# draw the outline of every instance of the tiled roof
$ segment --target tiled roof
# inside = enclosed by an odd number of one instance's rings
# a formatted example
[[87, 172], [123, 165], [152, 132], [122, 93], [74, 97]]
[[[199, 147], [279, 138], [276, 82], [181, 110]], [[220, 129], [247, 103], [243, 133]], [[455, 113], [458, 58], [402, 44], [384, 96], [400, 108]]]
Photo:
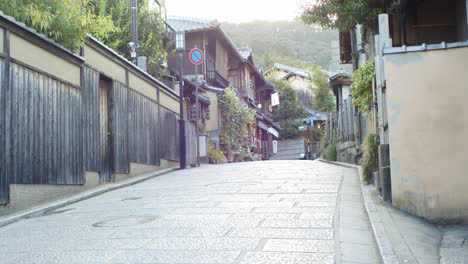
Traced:
[[105, 50], [110, 53], [114, 56], [122, 61], [127, 65], [137, 71], [162, 87], [167, 91], [173, 94], [173, 95], [177, 95], [178, 94], [161, 81], [156, 78], [140, 68], [122, 55], [94, 37], [88, 33], [87, 37], [88, 37], [87, 41], [91, 41], [97, 44], [103, 48]]
[[246, 60], [250, 57], [252, 53], [252, 49], [247, 47], [242, 47], [244, 48], [239, 48], [237, 49], [240, 54], [244, 60]]
[[274, 68], [296, 75], [300, 76], [304, 78], [308, 78], [312, 76], [313, 76], [313, 74], [312, 72], [297, 68], [291, 66], [283, 65], [284, 64], [275, 63]]
[[352, 78], [352, 74], [350, 73], [345, 72], [342, 72], [338, 73], [330, 77], [330, 80], [334, 80], [342, 78], [345, 79], [350, 79]]
[[[301, 76], [301, 77], [309, 79], [309, 78], [313, 77], [314, 73], [306, 70], [297, 68], [290, 66], [278, 63], [275, 63], [273, 69], [268, 70], [270, 71], [274, 69], [285, 71], [289, 74], [285, 76], [285, 78], [290, 76], [293, 75]], [[322, 69], [322, 72], [326, 74], [326, 75], [330, 77], [333, 74], [330, 72]]]
[[173, 16], [168, 18], [167, 22], [176, 32], [179, 31], [184, 31], [188, 32], [193, 31], [197, 31], [215, 28], [220, 26], [220, 24], [217, 20], [201, 19], [203, 18], [185, 17]]

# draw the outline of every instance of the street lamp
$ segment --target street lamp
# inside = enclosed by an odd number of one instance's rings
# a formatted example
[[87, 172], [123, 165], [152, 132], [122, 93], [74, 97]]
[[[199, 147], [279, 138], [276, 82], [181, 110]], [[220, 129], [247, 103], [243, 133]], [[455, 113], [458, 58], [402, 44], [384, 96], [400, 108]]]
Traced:
[[178, 31], [176, 34], [176, 50], [178, 54], [178, 61], [179, 83], [179, 94], [180, 108], [179, 131], [179, 138], [180, 160], [180, 169], [186, 169], [186, 145], [185, 132], [184, 109], [183, 104], [184, 100], [183, 93], [184, 88], [183, 79], [183, 56], [185, 49], [185, 31]]

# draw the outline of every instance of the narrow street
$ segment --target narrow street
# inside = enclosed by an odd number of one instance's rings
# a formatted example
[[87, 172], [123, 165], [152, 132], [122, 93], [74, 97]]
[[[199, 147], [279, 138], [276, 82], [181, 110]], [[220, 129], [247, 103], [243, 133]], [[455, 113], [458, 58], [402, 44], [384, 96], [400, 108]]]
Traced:
[[316, 263], [379, 263], [372, 235], [362, 203], [358, 175], [352, 170], [316, 161], [274, 161], [270, 162], [256, 162], [209, 166], [171, 173], [125, 188], [114, 191], [50, 212], [43, 216], [28, 219], [0, 228], [0, 247], [1, 263], [216, 263], [253, 263], [257, 264]]

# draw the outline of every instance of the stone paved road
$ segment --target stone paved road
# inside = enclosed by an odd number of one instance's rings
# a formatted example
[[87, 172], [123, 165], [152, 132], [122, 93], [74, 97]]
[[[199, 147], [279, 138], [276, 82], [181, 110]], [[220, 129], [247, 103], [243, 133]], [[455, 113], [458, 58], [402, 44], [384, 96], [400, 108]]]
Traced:
[[[267, 264], [310, 263], [343, 263], [339, 236], [339, 222], [344, 216], [337, 217], [340, 212], [337, 206], [340, 202], [340, 188], [345, 169], [319, 162], [301, 161], [277, 161], [273, 162], [257, 162], [211, 166], [171, 173], [133, 186], [111, 192], [50, 212], [43, 216], [25, 220], [0, 228], [0, 263], [218, 263]], [[357, 241], [360, 251], [368, 254], [367, 246]], [[349, 243], [350, 237], [346, 251], [353, 256]], [[359, 263], [377, 263], [372, 259]]]

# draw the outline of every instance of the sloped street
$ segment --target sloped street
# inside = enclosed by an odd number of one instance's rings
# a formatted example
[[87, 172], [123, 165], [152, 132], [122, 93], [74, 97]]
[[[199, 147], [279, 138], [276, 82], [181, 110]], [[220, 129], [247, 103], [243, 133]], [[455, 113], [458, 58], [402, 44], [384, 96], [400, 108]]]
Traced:
[[268, 161], [209, 166], [171, 173], [125, 188], [110, 192], [48, 213], [42, 216], [28, 219], [0, 228], [0, 247], [1, 263], [230, 263], [280, 264], [291, 263], [378, 263], [372, 237], [362, 205], [357, 175], [352, 170], [316, 161]]

